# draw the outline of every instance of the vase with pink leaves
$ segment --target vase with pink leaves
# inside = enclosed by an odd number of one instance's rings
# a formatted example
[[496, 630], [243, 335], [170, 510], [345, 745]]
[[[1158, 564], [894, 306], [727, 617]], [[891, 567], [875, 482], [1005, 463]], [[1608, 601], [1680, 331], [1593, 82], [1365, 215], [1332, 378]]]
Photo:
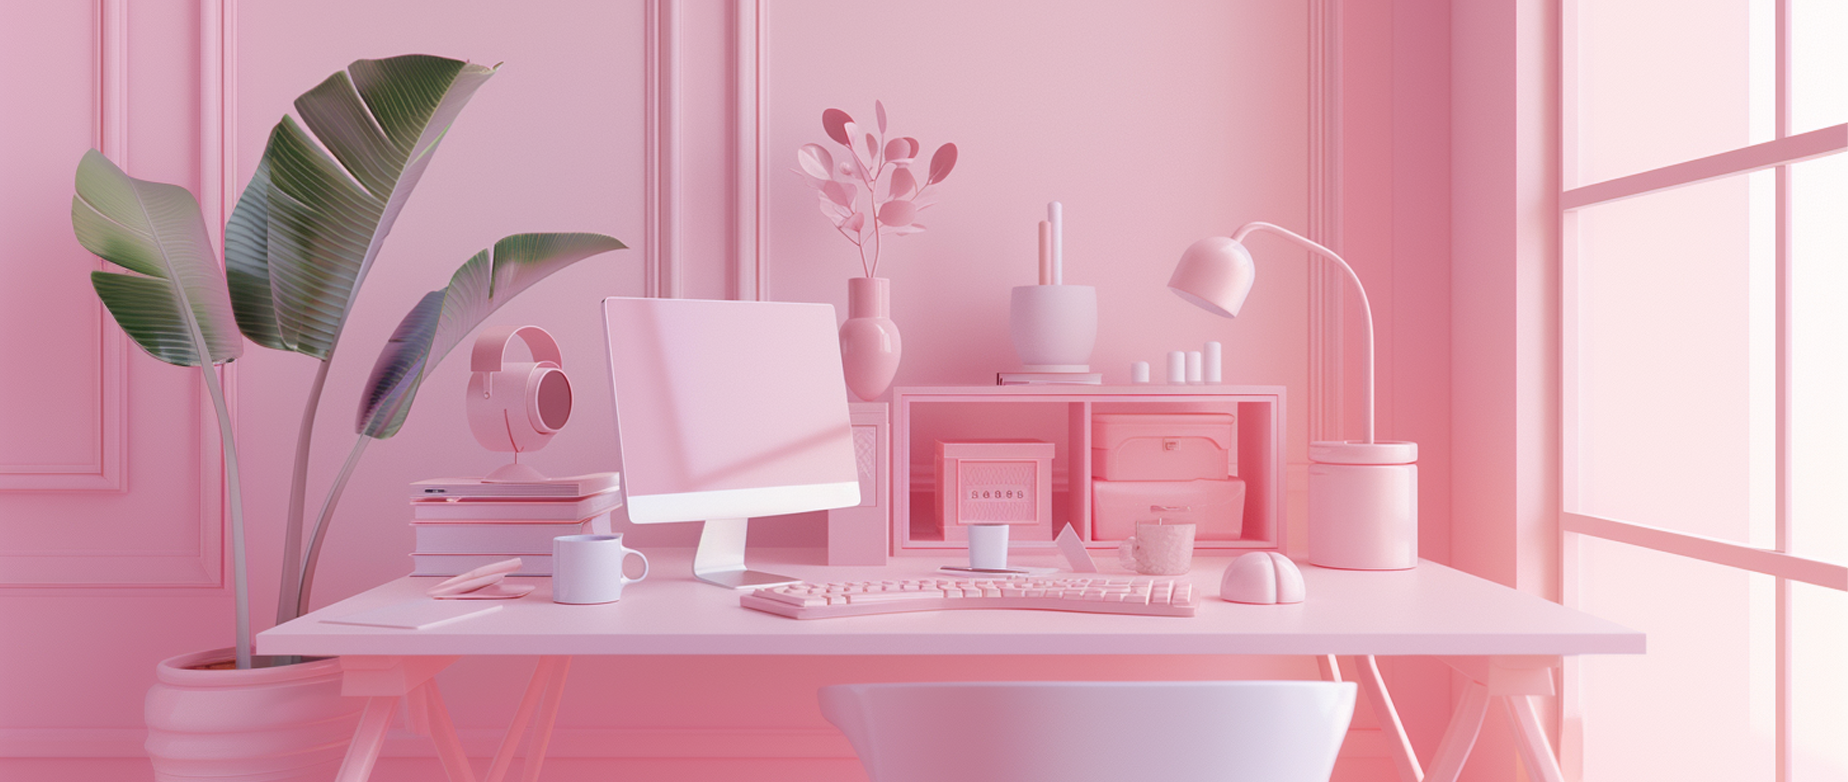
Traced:
[[890, 280], [876, 276], [885, 237], [917, 233], [926, 229], [916, 218], [935, 201], [931, 188], [949, 175], [957, 160], [957, 147], [947, 142], [936, 150], [922, 174], [917, 170], [921, 145], [915, 137], [887, 135], [887, 116], [883, 104], [875, 100], [875, 129], [863, 128], [841, 109], [825, 110], [821, 119], [826, 134], [839, 148], [834, 154], [819, 144], [805, 144], [797, 152], [800, 175], [817, 193], [821, 210], [841, 235], [858, 248], [863, 275], [849, 280], [848, 317], [840, 331], [844, 373], [849, 390], [865, 401], [883, 395], [896, 373], [902, 352], [899, 330], [890, 317]]

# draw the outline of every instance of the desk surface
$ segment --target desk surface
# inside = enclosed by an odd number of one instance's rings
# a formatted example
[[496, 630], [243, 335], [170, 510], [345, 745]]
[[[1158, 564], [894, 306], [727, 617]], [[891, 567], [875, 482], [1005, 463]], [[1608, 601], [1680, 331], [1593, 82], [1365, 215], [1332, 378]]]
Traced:
[[[503, 610], [423, 630], [404, 630], [335, 624], [320, 620], [420, 598], [439, 579], [404, 577], [258, 634], [257, 652], [274, 655], [604, 655], [637, 654], [708, 655], [1067, 654], [1558, 655], [1644, 652], [1644, 634], [1432, 562], [1409, 571], [1366, 572], [1333, 570], [1302, 564], [1308, 601], [1288, 606], [1245, 606], [1218, 600], [1218, 580], [1229, 557], [1198, 557], [1190, 576], [1203, 599], [1196, 617], [1182, 618], [1010, 610], [956, 610], [797, 621], [740, 607], [738, 593], [694, 581], [690, 573], [690, 550], [651, 550], [651, 577], [628, 586], [620, 603], [572, 607], [551, 603], [549, 579], [510, 579], [537, 582], [538, 590], [518, 600], [500, 601]], [[834, 567], [796, 562], [808, 552], [752, 551], [751, 565], [816, 582], [933, 576], [949, 558], [896, 558], [884, 567]]]

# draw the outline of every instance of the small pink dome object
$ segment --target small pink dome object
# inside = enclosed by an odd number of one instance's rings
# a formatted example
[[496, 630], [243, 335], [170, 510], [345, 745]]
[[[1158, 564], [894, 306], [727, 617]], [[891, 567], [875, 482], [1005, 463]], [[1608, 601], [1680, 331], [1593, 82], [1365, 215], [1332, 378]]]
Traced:
[[1250, 604], [1290, 604], [1302, 602], [1305, 598], [1305, 588], [1300, 571], [1289, 558], [1277, 552], [1262, 551], [1245, 554], [1233, 560], [1226, 568], [1222, 577], [1220, 596], [1225, 601]]

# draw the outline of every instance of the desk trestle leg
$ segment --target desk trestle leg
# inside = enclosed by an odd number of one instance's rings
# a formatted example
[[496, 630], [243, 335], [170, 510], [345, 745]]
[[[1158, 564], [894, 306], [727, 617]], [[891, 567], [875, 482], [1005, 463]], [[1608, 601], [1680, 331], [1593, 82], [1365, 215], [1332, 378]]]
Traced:
[[1517, 746], [1529, 777], [1537, 782], [1562, 782], [1563, 777], [1556, 758], [1533, 707], [1532, 696], [1553, 695], [1552, 669], [1560, 665], [1560, 658], [1553, 656], [1501, 656], [1492, 658], [1482, 657], [1444, 658], [1447, 664], [1470, 679], [1439, 748], [1428, 782], [1455, 782], [1477, 738], [1492, 701], [1501, 701], [1516, 731]]
[[1374, 656], [1362, 655], [1351, 658], [1357, 682], [1371, 704], [1380, 730], [1388, 744], [1388, 752], [1392, 757], [1402, 782], [1423, 782], [1425, 776], [1389, 693], [1384, 684]]
[[430, 736], [450, 782], [476, 782], [472, 769], [435, 682], [432, 678], [418, 686], [407, 695], [407, 712], [412, 715], [422, 714], [421, 719], [413, 715], [413, 727]]
[[360, 723], [337, 776], [337, 782], [366, 782], [382, 748], [385, 736], [398, 700], [397, 696], [379, 695], [369, 697], [364, 709]]
[[[342, 670], [341, 695], [368, 698], [360, 722], [337, 777], [337, 782], [365, 782], [375, 765], [400, 697], [410, 697], [412, 726], [421, 731], [429, 731], [436, 739], [453, 782], [474, 782], [470, 777], [457, 777], [452, 763], [461, 756], [459, 743], [436, 690], [433, 676], [457, 659], [453, 656], [407, 657], [364, 655], [344, 655], [339, 658]], [[463, 758], [461, 771], [467, 775], [468, 769]]]
[[503, 782], [521, 738], [535, 714], [540, 718], [528, 740], [527, 760], [521, 777], [527, 782], [536, 780], [550, 738], [571, 658], [567, 656], [547, 656], [540, 659], [516, 713], [496, 753], [485, 782]]

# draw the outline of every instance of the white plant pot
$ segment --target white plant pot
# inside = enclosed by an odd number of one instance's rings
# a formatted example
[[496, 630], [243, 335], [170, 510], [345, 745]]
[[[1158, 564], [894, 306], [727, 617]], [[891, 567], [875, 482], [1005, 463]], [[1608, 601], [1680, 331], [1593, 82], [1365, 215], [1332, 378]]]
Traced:
[[1088, 372], [1090, 358], [1097, 336], [1097, 301], [1095, 288], [1091, 286], [1063, 285], [1014, 286], [1010, 296], [1010, 332], [1013, 344], [1025, 370], [1055, 372]]
[[145, 745], [159, 782], [202, 780], [225, 782], [323, 782], [334, 779], [357, 727], [365, 699], [340, 695], [341, 669], [338, 659], [324, 659], [295, 665], [239, 670], [191, 670], [191, 666], [232, 659], [232, 649], [223, 649], [168, 658], [157, 665], [157, 680], [146, 696], [145, 717], [149, 732]]

